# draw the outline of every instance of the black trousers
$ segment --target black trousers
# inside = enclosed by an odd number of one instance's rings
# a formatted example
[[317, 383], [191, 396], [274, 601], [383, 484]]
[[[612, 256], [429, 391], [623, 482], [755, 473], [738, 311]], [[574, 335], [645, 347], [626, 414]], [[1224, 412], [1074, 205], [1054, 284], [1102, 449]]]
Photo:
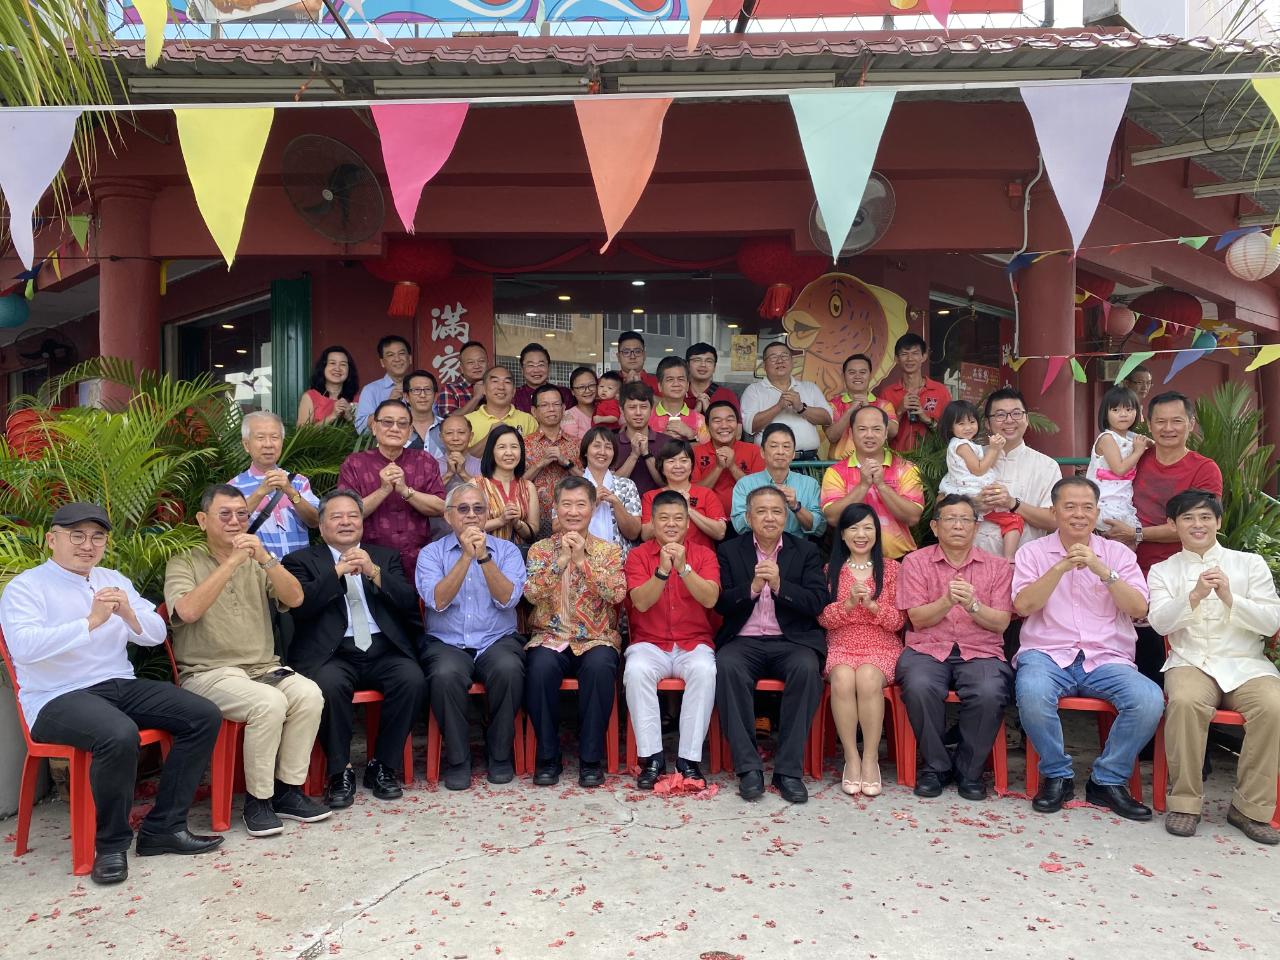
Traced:
[[576, 677], [579, 683], [579, 756], [582, 763], [599, 763], [605, 758], [605, 730], [612, 711], [616, 692], [619, 653], [611, 646], [597, 646], [578, 656], [567, 649], [561, 653], [545, 647], [535, 647], [526, 651], [525, 703], [537, 740], [536, 759], [538, 763], [559, 761], [560, 755], [560, 684], [565, 677]]
[[45, 743], [64, 744], [91, 752], [90, 782], [96, 809], [96, 846], [98, 854], [125, 851], [134, 837], [129, 821], [135, 786], [139, 746], [138, 728], [156, 728], [170, 732], [174, 739], [160, 778], [155, 803], [140, 827], [142, 832], [165, 835], [186, 827], [188, 811], [201, 778], [209, 763], [222, 721], [221, 710], [210, 701], [167, 682], [133, 679], [108, 681], [55, 697], [40, 710], [31, 731], [33, 739]]
[[485, 735], [488, 764], [492, 767], [508, 768], [513, 764], [513, 745], [515, 717], [523, 702], [525, 678], [525, 657], [522, 638], [514, 633], [498, 639], [477, 656], [427, 635], [421, 657], [428, 680], [430, 706], [442, 731], [444, 765], [451, 767], [470, 766], [468, 707], [468, 689], [474, 681], [485, 685], [489, 717]]
[[739, 775], [762, 770], [763, 766], [756, 743], [754, 697], [756, 683], [762, 679], [779, 679], [783, 681], [777, 748], [774, 760], [774, 773], [787, 776], [802, 777], [805, 747], [811, 724], [821, 699], [823, 682], [819, 667], [819, 656], [814, 650], [780, 637], [740, 636], [717, 650], [716, 702], [724, 735], [729, 744], [734, 770]]
[[953, 763], [944, 741], [946, 730], [946, 697], [953, 688], [959, 697], [959, 741], [954, 760], [954, 773], [963, 782], [981, 781], [986, 760], [990, 753], [1011, 693], [1013, 670], [1007, 663], [993, 657], [982, 657], [964, 661], [955, 646], [944, 662], [909, 648], [902, 652], [897, 665], [896, 674], [910, 722], [917, 738], [925, 771], [941, 775], [953, 772]]
[[426, 681], [418, 663], [387, 642], [376, 656], [340, 651], [309, 675], [320, 688], [324, 698], [324, 706], [317, 738], [326, 755], [328, 777], [338, 774], [349, 764], [354, 711], [352, 696], [356, 689], [374, 689], [383, 694], [378, 732], [372, 758], [401, 775], [404, 744], [421, 709], [426, 690]]

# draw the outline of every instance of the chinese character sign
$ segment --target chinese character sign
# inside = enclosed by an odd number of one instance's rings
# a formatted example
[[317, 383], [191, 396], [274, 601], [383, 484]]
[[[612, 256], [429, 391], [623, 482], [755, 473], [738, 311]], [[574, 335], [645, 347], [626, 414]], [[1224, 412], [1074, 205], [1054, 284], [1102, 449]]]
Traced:
[[482, 343], [492, 356], [493, 352], [493, 282], [489, 275], [455, 276], [435, 284], [424, 286], [421, 295], [417, 335], [418, 350], [441, 384], [461, 380], [460, 357], [463, 346], [473, 340]]

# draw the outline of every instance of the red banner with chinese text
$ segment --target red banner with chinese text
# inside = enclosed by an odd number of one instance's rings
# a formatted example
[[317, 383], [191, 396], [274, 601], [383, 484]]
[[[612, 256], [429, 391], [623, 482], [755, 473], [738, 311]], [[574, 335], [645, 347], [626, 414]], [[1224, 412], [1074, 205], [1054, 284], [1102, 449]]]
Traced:
[[470, 340], [481, 342], [492, 357], [494, 346], [493, 278], [487, 273], [455, 276], [423, 288], [418, 309], [415, 355], [423, 366], [435, 374], [441, 384], [460, 379], [459, 356], [463, 345]]

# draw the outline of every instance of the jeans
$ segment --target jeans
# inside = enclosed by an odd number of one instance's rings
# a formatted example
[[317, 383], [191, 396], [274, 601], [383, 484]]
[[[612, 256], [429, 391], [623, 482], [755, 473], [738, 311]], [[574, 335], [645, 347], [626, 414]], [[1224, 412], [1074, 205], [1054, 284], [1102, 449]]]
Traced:
[[1065, 751], [1058, 707], [1058, 698], [1072, 696], [1098, 698], [1110, 703], [1119, 711], [1102, 752], [1093, 764], [1092, 780], [1099, 785], [1124, 785], [1130, 778], [1138, 753], [1153, 735], [1164, 710], [1164, 699], [1159, 687], [1129, 665], [1107, 664], [1090, 671], [1085, 671], [1083, 652], [1066, 668], [1059, 667], [1051, 657], [1037, 650], [1022, 650], [1019, 655], [1015, 677], [1016, 698], [1022, 725], [1040, 755], [1039, 771], [1042, 778], [1064, 778], [1073, 776], [1072, 759]]

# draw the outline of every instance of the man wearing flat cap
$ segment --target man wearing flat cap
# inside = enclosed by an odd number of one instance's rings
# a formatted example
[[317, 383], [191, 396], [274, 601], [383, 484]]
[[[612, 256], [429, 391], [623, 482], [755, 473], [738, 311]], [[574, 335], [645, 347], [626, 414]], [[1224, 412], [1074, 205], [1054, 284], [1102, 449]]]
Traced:
[[169, 683], [136, 678], [126, 652], [126, 645], [157, 646], [166, 638], [165, 624], [152, 603], [142, 598], [126, 577], [100, 565], [112, 526], [105, 511], [95, 504], [77, 501], [55, 511], [45, 542], [52, 554], [48, 561], [13, 578], [0, 597], [0, 624], [14, 667], [22, 711], [35, 741], [67, 745], [91, 752], [90, 783], [96, 810], [96, 854], [91, 878], [98, 883], [118, 883], [128, 878], [127, 849], [134, 836], [129, 821], [136, 777], [139, 726], [171, 732], [174, 739], [161, 775], [154, 806], [141, 823], [137, 841], [138, 855], [203, 853], [218, 847], [223, 837], [192, 835], [187, 828], [187, 813], [221, 727], [221, 713], [211, 701]]

